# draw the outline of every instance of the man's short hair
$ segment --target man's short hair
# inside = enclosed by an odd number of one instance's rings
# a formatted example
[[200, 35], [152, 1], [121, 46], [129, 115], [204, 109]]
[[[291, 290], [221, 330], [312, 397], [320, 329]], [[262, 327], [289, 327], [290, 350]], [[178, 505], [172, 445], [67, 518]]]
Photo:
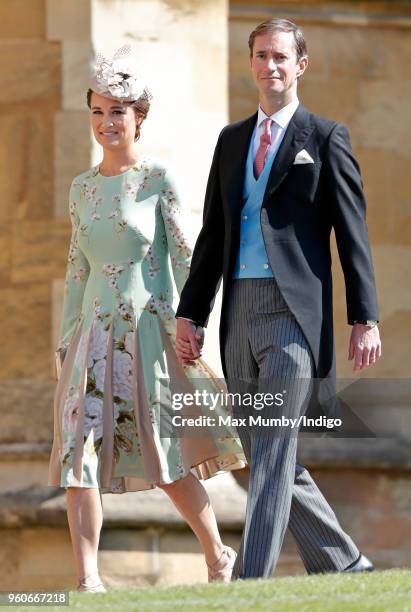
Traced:
[[302, 57], [307, 55], [307, 47], [303, 32], [296, 24], [286, 19], [275, 18], [275, 19], [267, 20], [257, 26], [250, 34], [248, 43], [250, 51], [250, 55], [252, 58], [255, 38], [260, 35], [275, 31], [293, 32], [297, 59], [298, 62]]

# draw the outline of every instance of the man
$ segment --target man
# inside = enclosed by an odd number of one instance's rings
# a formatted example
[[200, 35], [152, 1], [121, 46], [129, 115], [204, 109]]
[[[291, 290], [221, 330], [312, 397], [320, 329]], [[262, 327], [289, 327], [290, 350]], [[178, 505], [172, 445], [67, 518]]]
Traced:
[[[334, 379], [335, 375], [333, 339], [330, 233], [333, 228], [345, 279], [348, 324], [352, 325], [348, 358], [354, 361], [354, 371], [360, 371], [376, 362], [382, 354], [377, 324], [378, 314], [374, 276], [365, 220], [365, 204], [359, 167], [353, 156], [346, 127], [309, 113], [297, 100], [297, 84], [309, 64], [302, 30], [288, 20], [274, 19], [259, 25], [249, 38], [251, 72], [259, 94], [259, 110], [254, 116], [223, 128], [216, 146], [206, 192], [203, 225], [194, 250], [190, 275], [182, 293], [178, 311], [177, 351], [182, 362], [188, 364], [201, 355], [202, 329], [206, 324], [221, 277], [224, 281], [220, 334], [223, 371], [229, 381], [254, 380], [259, 390], [267, 391], [274, 380]], [[334, 571], [369, 571], [374, 568], [340, 526], [333, 512], [307, 471], [296, 463], [296, 435], [278, 430], [269, 435], [261, 429], [240, 427], [238, 431], [250, 466], [250, 476], [245, 525], [240, 550], [233, 571], [233, 578], [269, 577], [276, 566], [287, 524], [294, 536], [307, 571], [311, 573]], [[307, 392], [302, 386], [288, 403], [287, 416], [298, 417], [306, 411]]]

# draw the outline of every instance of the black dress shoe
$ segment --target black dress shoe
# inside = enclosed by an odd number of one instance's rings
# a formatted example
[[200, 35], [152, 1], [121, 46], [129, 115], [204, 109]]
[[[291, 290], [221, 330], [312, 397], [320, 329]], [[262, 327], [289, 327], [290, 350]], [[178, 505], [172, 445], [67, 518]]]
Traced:
[[360, 554], [359, 558], [342, 571], [348, 573], [352, 573], [369, 572], [374, 571], [374, 566], [370, 560], [364, 555]]

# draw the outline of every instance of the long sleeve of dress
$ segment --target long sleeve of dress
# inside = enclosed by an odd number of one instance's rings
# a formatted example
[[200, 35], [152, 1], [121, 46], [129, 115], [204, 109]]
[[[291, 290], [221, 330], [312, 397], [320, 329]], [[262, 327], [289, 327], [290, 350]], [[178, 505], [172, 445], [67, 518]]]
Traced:
[[180, 199], [174, 181], [167, 171], [164, 176], [164, 180], [161, 192], [161, 210], [164, 222], [167, 240], [167, 245], [170, 255], [173, 274], [179, 297], [188, 277], [191, 263], [192, 250], [186, 237], [183, 230], [183, 212]]
[[81, 313], [82, 303], [84, 292], [90, 269], [89, 262], [79, 246], [78, 238], [80, 229], [80, 223], [77, 208], [79, 186], [73, 181], [70, 189], [69, 202], [70, 217], [72, 225], [72, 231], [69, 250], [65, 283], [63, 308], [60, 332], [60, 339], [58, 349], [66, 349], [73, 335]]

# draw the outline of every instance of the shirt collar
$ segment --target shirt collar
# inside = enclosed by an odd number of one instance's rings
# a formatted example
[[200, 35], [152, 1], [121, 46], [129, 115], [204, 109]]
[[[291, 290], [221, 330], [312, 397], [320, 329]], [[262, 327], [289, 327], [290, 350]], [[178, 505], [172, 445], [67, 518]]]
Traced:
[[257, 127], [259, 127], [264, 119], [270, 118], [277, 124], [284, 129], [286, 128], [297, 108], [299, 104], [298, 97], [296, 99], [270, 116], [267, 116], [260, 106], [258, 108]]

